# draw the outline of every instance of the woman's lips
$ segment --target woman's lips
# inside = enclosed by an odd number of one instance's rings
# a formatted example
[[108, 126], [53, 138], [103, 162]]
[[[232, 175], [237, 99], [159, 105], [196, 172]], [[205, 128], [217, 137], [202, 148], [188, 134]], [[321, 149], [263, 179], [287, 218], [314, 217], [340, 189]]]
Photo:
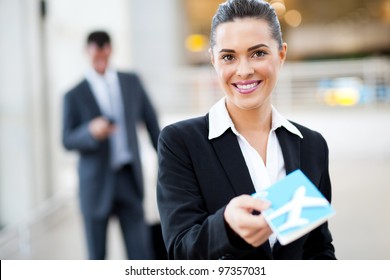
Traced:
[[232, 84], [236, 89], [239, 93], [243, 94], [247, 94], [251, 93], [257, 89], [259, 85], [262, 81], [258, 80], [259, 81], [249, 81], [233, 83]]

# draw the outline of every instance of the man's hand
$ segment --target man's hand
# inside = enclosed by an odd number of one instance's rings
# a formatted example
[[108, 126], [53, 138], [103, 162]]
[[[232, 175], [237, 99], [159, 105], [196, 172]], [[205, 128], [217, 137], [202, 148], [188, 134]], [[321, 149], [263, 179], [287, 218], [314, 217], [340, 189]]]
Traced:
[[99, 140], [103, 140], [107, 138], [113, 133], [115, 129], [115, 125], [110, 123], [105, 117], [100, 116], [95, 118], [91, 120], [89, 124], [89, 128], [90, 132], [95, 139]]

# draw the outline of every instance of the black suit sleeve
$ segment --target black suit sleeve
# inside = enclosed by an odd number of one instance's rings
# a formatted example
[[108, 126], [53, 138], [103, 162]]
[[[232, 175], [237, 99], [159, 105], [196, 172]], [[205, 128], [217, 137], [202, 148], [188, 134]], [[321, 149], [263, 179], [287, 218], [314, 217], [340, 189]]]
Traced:
[[96, 151], [99, 147], [99, 143], [91, 134], [88, 127], [89, 123], [82, 120], [80, 112], [79, 103], [75, 95], [76, 92], [72, 91], [64, 96], [63, 103], [63, 124], [62, 141], [65, 148], [69, 150], [88, 151]]
[[[328, 221], [311, 232], [308, 236], [303, 248], [303, 259], [336, 259], [334, 246], [332, 244], [332, 237], [328, 227]], [[331, 202], [331, 184], [328, 167], [329, 165], [329, 155], [328, 147], [324, 138], [320, 135], [320, 139], [317, 141], [318, 145], [322, 145], [323, 156], [321, 157], [323, 162], [323, 169], [319, 185], [319, 189], [329, 202]]]
[[160, 127], [158, 121], [158, 120], [155, 109], [152, 104], [139, 78], [136, 75], [136, 79], [142, 92], [142, 117], [147, 129], [152, 143], [155, 149], [157, 150], [158, 139], [160, 131]]

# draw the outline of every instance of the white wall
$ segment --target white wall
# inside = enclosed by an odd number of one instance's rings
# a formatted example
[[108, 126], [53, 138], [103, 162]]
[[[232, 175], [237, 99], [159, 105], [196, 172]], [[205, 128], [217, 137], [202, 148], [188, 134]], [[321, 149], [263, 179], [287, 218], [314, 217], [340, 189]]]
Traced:
[[41, 58], [39, 1], [19, 0], [20, 1], [4, 0], [0, 2], [0, 35], [2, 39], [0, 45], [0, 173], [0, 222], [1, 226], [20, 220], [47, 195], [47, 189], [46, 178], [44, 173], [46, 153], [43, 140], [45, 132], [44, 121], [44, 111], [42, 99], [43, 95], [42, 70], [40, 63]]

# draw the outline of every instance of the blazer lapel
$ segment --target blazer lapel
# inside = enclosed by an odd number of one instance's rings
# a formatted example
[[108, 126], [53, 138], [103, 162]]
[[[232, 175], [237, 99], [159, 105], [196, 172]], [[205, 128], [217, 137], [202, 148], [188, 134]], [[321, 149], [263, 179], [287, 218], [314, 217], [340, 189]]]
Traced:
[[97, 116], [102, 115], [102, 113], [93, 94], [90, 86], [86, 79], [85, 81], [84, 79], [83, 87], [85, 88], [82, 92], [83, 96], [82, 97], [83, 101], [82, 101], [85, 106], [90, 106], [93, 116]]
[[132, 112], [132, 106], [139, 103], [134, 101], [135, 96], [136, 95], [132, 94], [131, 82], [125, 79], [129, 79], [124, 75], [121, 74], [123, 73], [118, 72], [118, 77], [121, 94], [122, 99], [123, 103], [123, 107], [125, 116], [125, 126], [127, 127], [128, 135], [129, 140], [133, 138], [135, 136], [129, 131], [132, 131], [132, 127], [135, 123], [134, 118]]
[[[235, 191], [236, 195], [246, 194], [250, 194], [256, 191], [255, 190], [251, 178], [235, 134], [229, 129], [224, 134], [217, 138], [210, 140], [218, 157]], [[286, 175], [300, 168], [300, 138], [296, 135], [292, 134], [283, 127], [280, 127], [276, 132], [282, 151], [284, 159], [286, 171]]]
[[[252, 181], [250, 175], [235, 134], [229, 128], [224, 134], [217, 138], [210, 140], [218, 157], [224, 169], [226, 174], [230, 181], [237, 197], [238, 196], [244, 194], [251, 194], [255, 192], [255, 189]], [[272, 259], [272, 255], [270, 245], [267, 240], [260, 248], [267, 254], [270, 259]]]
[[276, 130], [276, 134], [281, 147], [284, 160], [285, 164], [286, 174], [288, 174], [300, 168], [300, 137], [296, 135], [291, 133], [283, 127], [281, 127]]
[[[281, 127], [276, 130], [276, 134], [281, 147], [284, 160], [285, 164], [286, 174], [288, 174], [300, 168], [300, 140], [299, 136], [293, 134], [283, 127]], [[273, 254], [282, 247], [280, 243], [276, 242], [273, 249]]]
[[217, 138], [210, 140], [218, 157], [223, 167], [228, 178], [231, 183], [235, 193], [238, 196], [244, 194], [251, 194], [255, 192], [254, 186], [251, 179], [250, 175], [240, 148], [235, 134], [229, 128], [224, 134]]
[[[127, 105], [129, 104], [133, 104], [131, 102], [131, 94], [127, 94], [132, 91], [131, 90], [128, 83], [125, 81], [125, 77], [120, 73], [118, 72], [117, 74], [120, 88], [121, 94], [122, 100], [123, 98], [123, 103]], [[127, 106], [124, 106], [125, 112], [127, 111]]]

